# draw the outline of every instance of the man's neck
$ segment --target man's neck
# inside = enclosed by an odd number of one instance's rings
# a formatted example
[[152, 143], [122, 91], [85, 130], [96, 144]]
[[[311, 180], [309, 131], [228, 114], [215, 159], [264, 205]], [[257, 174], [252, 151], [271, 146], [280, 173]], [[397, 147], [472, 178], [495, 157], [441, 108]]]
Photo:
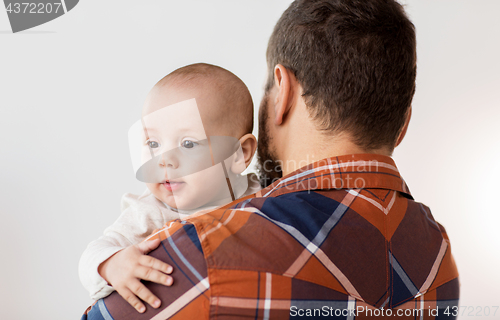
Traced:
[[322, 136], [315, 139], [305, 138], [307, 141], [296, 141], [293, 148], [286, 150], [282, 158], [283, 159], [287, 159], [283, 161], [282, 171], [284, 176], [301, 168], [310, 164], [326, 158], [345, 155], [356, 154], [376, 154], [390, 156], [391, 152], [386, 148], [371, 150], [364, 149], [353, 143], [346, 135], [336, 137], [335, 138]]
[[[318, 125], [311, 116], [302, 96], [302, 88], [296, 91], [297, 96], [294, 101], [297, 101], [289, 109], [286, 120], [278, 125], [272, 122], [272, 132], [279, 144], [275, 146], [278, 159], [284, 159], [282, 162], [282, 172], [284, 176], [303, 167], [326, 158], [345, 155], [356, 154], [376, 154], [390, 156], [392, 153], [392, 149], [385, 147], [378, 149], [370, 149], [368, 150], [357, 145], [351, 135], [347, 132], [342, 132], [334, 134], [328, 134], [318, 129]], [[273, 112], [270, 119], [274, 119], [275, 115]]]

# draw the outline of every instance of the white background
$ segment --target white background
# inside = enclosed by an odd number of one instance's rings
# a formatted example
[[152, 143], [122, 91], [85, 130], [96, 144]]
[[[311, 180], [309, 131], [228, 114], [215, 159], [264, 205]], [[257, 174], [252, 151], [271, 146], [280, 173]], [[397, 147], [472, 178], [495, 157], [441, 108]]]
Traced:
[[[142, 103], [151, 86], [163, 76], [181, 66], [196, 62], [206, 62], [220, 65], [234, 72], [248, 85], [258, 109], [266, 72], [265, 51], [273, 26], [290, 1], [249, 0], [245, 1], [86, 1], [81, 2], [68, 14], [46, 24], [19, 34], [11, 34], [6, 11], [0, 11], [0, 319], [77, 319], [91, 302], [79, 281], [77, 273], [78, 260], [87, 243], [98, 236], [119, 214], [120, 196], [127, 192], [142, 192], [143, 186], [134, 180], [127, 144], [127, 130], [139, 117]], [[470, 315], [476, 315], [480, 307], [500, 305], [499, 246], [500, 211], [498, 202], [500, 117], [500, 40], [500, 0], [455, 0], [451, 1], [407, 0], [407, 10], [417, 29], [418, 45], [418, 68], [417, 91], [413, 105], [413, 116], [406, 139], [396, 151], [394, 157], [415, 198], [431, 207], [435, 218], [447, 228], [461, 276], [461, 305], [477, 307]]]

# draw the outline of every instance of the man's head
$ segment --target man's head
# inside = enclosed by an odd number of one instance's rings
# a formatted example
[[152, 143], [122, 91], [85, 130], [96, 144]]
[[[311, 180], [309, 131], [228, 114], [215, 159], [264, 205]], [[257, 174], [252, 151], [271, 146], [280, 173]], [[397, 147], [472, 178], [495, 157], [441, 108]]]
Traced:
[[[142, 161], [143, 165], [141, 169], [147, 176], [154, 177], [154, 181], [148, 181], [147, 186], [157, 198], [174, 208], [190, 210], [204, 206], [224, 204], [232, 200], [225, 176], [232, 178], [243, 171], [250, 162], [256, 147], [256, 138], [252, 135], [253, 123], [253, 103], [247, 87], [237, 76], [222, 68], [207, 64], [194, 64], [176, 70], [165, 77], [156, 84], [147, 96], [142, 113], [143, 134]], [[223, 169], [220, 163], [222, 153], [227, 167]], [[240, 144], [242, 150], [236, 151]]]
[[[270, 94], [279, 86], [276, 82], [282, 72], [275, 67], [280, 66], [286, 70], [297, 84], [308, 113], [308, 121], [314, 123], [315, 129], [326, 137], [346, 136], [362, 151], [386, 150], [389, 155], [397, 144], [409, 115], [411, 103], [415, 90], [416, 66], [416, 40], [414, 27], [405, 14], [402, 6], [393, 0], [297, 0], [285, 11], [277, 23], [269, 41], [267, 52], [268, 76], [265, 95], [259, 113], [259, 142], [258, 153], [261, 165], [267, 160], [274, 160], [276, 144], [283, 143], [268, 136], [270, 125], [267, 107], [275, 101], [269, 101]], [[271, 178], [279, 177], [279, 173], [273, 172]]]

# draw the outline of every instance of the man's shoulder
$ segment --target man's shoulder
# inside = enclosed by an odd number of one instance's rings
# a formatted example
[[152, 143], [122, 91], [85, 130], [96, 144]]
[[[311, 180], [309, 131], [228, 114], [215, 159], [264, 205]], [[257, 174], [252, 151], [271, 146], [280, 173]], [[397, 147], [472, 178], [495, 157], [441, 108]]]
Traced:
[[210, 229], [220, 223], [225, 226], [229, 225], [236, 225], [243, 226], [252, 217], [254, 223], [260, 220], [259, 224], [265, 225], [269, 223], [281, 226], [285, 230], [290, 228], [303, 229], [318, 228], [330, 217], [332, 210], [342, 204], [348, 192], [345, 190], [336, 190], [328, 193], [327, 195], [312, 191], [299, 191], [271, 196], [266, 196], [265, 189], [261, 191], [242, 198], [215, 209], [203, 210], [183, 219], [183, 221], [178, 221], [180, 224], [185, 223], [193, 224], [201, 231]]

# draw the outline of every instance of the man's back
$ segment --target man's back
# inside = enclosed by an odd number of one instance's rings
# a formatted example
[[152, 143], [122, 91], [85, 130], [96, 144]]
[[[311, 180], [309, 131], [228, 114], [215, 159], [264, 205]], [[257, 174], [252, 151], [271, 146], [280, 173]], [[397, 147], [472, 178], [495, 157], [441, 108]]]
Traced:
[[251, 318], [268, 319], [302, 317], [336, 316], [342, 319], [373, 317], [380, 319], [392, 315], [433, 319], [439, 310], [439, 316], [453, 316], [458, 302], [458, 275], [445, 230], [434, 220], [427, 207], [414, 201], [391, 158], [377, 155], [352, 155], [326, 159], [307, 166], [277, 181], [272, 185], [256, 194], [209, 213], [171, 224], [154, 236], [162, 239], [162, 246], [151, 254], [175, 266], [175, 283], [170, 289], [152, 283], [147, 286], [162, 299], [162, 308], [149, 310], [141, 316], [115, 293], [97, 304], [93, 311], [100, 310], [114, 319], [164, 319], [170, 317], [184, 319], [216, 318], [220, 319]]

